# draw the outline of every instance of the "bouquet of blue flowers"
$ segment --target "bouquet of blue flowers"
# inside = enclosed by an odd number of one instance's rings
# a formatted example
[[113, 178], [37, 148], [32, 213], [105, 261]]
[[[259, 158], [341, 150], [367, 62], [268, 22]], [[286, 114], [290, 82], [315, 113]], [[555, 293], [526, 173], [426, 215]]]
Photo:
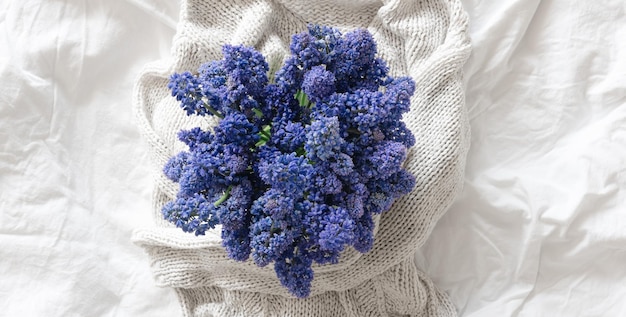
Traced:
[[310, 25], [307, 32], [294, 35], [290, 47], [291, 54], [273, 77], [263, 56], [251, 47], [223, 45], [223, 59], [203, 64], [196, 73], [185, 72], [172, 75], [168, 87], [188, 115], [217, 116], [220, 122], [211, 130], [196, 128], [180, 131], [178, 136], [189, 148], [171, 158], [164, 168], [165, 175], [180, 186], [177, 197], [162, 208], [163, 216], [182, 230], [200, 235], [220, 224], [223, 245], [229, 257], [242, 262], [251, 257], [259, 267], [274, 263], [275, 272], [283, 285], [296, 297], [308, 297], [314, 273], [311, 264], [336, 264], [343, 250], [350, 246], [364, 254], [373, 246], [374, 216], [389, 209], [394, 200], [410, 192], [415, 184], [415, 178], [402, 167], [408, 150], [415, 142], [414, 136], [401, 120], [403, 114], [409, 110], [415, 84], [410, 77], [390, 78], [385, 62], [377, 56], [376, 42], [366, 29], [358, 29], [343, 35], [332, 27]]

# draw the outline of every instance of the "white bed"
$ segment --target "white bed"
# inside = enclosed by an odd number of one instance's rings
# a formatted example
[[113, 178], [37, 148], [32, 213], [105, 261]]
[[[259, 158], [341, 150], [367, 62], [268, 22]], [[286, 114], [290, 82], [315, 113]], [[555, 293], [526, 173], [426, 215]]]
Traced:
[[[464, 189], [454, 205], [438, 223], [426, 244], [419, 249], [416, 258], [419, 267], [432, 276], [436, 284], [450, 295], [461, 316], [626, 316], [626, 3], [622, 0], [584, 1], [555, 1], [521, 0], [503, 1], [463, 0], [470, 17], [473, 52], [465, 67], [466, 97], [472, 132]], [[178, 3], [170, 0], [50, 1], [0, 1], [0, 316], [181, 316], [174, 291], [156, 287], [149, 271], [149, 261], [141, 249], [130, 242], [132, 230], [149, 222], [152, 178], [147, 169], [148, 158], [131, 111], [131, 91], [139, 70], [148, 62], [168, 57], [178, 17]]]

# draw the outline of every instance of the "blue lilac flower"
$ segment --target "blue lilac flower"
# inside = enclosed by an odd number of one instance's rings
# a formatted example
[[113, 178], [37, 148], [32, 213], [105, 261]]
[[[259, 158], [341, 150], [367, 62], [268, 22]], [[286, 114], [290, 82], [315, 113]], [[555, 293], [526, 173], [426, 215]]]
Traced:
[[374, 61], [376, 53], [376, 44], [371, 34], [366, 29], [357, 29], [353, 31], [345, 34], [343, 40], [340, 44], [341, 57], [336, 60], [334, 72], [337, 78], [337, 89], [342, 92], [347, 91], [358, 83], [361, 78], [366, 74], [370, 64]]
[[292, 294], [299, 298], [305, 298], [309, 296], [310, 292], [311, 284], [314, 274], [312, 268], [311, 269], [312, 260], [304, 250], [297, 249], [297, 251], [290, 250], [284, 255], [275, 261], [275, 271], [282, 285], [288, 289]]
[[305, 73], [302, 85], [302, 89], [304, 92], [312, 102], [319, 102], [330, 96], [335, 90], [335, 77], [333, 73], [326, 70], [324, 66], [314, 66], [312, 69]]
[[287, 250], [292, 247], [296, 233], [290, 228], [282, 229], [274, 225], [275, 221], [269, 216], [260, 219], [253, 224], [250, 234], [251, 238], [252, 258], [258, 266], [264, 266], [278, 259]]
[[336, 115], [340, 120], [340, 126], [342, 131], [357, 133], [357, 135], [365, 139], [360, 146], [367, 144], [373, 138], [372, 133], [377, 127], [383, 123], [388, 115], [387, 111], [382, 104], [382, 92], [360, 89], [353, 92], [341, 93], [336, 93], [330, 96], [327, 102], [322, 103], [318, 105], [313, 109], [314, 115], [318, 118], [324, 115]]
[[354, 84], [352, 89], [364, 89], [372, 91], [378, 91], [380, 87], [386, 85], [390, 79], [387, 75], [388, 73], [388, 68], [386, 65], [385, 61], [380, 58], [375, 58], [373, 62], [366, 70], [362, 77], [362, 80], [358, 81]]
[[366, 184], [370, 193], [365, 205], [368, 210], [373, 213], [380, 213], [389, 209], [394, 200], [410, 192], [415, 184], [415, 178], [405, 170], [401, 170], [383, 179], [374, 179]]
[[290, 46], [290, 51], [297, 60], [299, 66], [304, 69], [310, 69], [315, 66], [322, 64], [325, 60], [326, 51], [326, 47], [323, 41], [319, 41], [313, 36], [308, 33], [300, 33], [292, 36], [292, 40]]
[[[302, 280], [300, 276], [293, 274], [295, 269], [305, 272], [310, 269], [311, 261], [300, 263], [301, 267], [293, 267], [294, 262], [286, 259], [294, 257], [294, 244], [299, 238], [302, 222], [298, 217], [299, 212], [288, 213], [280, 211], [278, 218], [269, 216], [267, 214], [276, 215], [276, 206], [282, 204], [274, 200], [274, 198], [281, 199], [273, 194], [266, 194], [265, 196], [256, 201], [253, 207], [253, 214], [258, 215], [264, 215], [255, 221], [250, 231], [252, 255], [253, 259], [257, 265], [264, 266], [276, 260], [275, 269], [283, 285], [289, 288], [290, 291], [295, 294], [299, 293], [304, 297], [303, 291], [308, 290], [312, 276], [312, 270], [307, 277], [308, 282]], [[295, 209], [295, 211], [302, 209], [302, 204], [297, 204], [301, 207]], [[268, 193], [277, 191], [272, 189]]]
[[262, 100], [265, 87], [268, 81], [267, 72], [269, 67], [263, 56], [257, 51], [252, 48], [239, 45], [224, 45], [222, 51], [224, 56], [223, 61], [223, 67], [228, 79], [226, 83], [227, 91], [224, 97], [225, 101], [223, 109], [224, 113], [226, 114], [232, 111], [240, 111], [249, 116], [253, 115], [253, 109], [259, 108], [259, 101]]
[[283, 152], [289, 153], [294, 152], [303, 147], [306, 139], [305, 128], [303, 124], [299, 122], [287, 121], [281, 121], [283, 120], [277, 122], [272, 128], [272, 142]]
[[310, 160], [317, 160], [326, 161], [340, 152], [345, 142], [341, 136], [340, 126], [337, 117], [319, 117], [307, 127], [306, 140], [304, 147]]
[[205, 131], [198, 127], [196, 127], [189, 130], [183, 130], [179, 131], [178, 135], [178, 139], [187, 145], [191, 151], [195, 150], [196, 146], [203, 143], [211, 143], [213, 140], [213, 134], [209, 131]]
[[353, 102], [348, 103], [351, 118], [355, 125], [355, 128], [359, 130], [360, 133], [371, 134], [371, 131], [382, 122], [384, 121], [389, 114], [384, 107], [381, 100], [382, 94], [379, 92], [374, 92], [366, 90], [358, 90], [348, 95], [348, 99]]
[[371, 213], [378, 214], [390, 208], [393, 202], [393, 197], [389, 195], [388, 191], [376, 191], [372, 188], [370, 188], [370, 194], [365, 204], [365, 210]]
[[387, 85], [383, 98], [383, 104], [389, 114], [394, 115], [394, 121], [399, 121], [401, 114], [410, 111], [410, 99], [415, 90], [415, 82], [409, 77], [399, 77], [394, 79]]
[[332, 63], [332, 59], [338, 52], [337, 46], [342, 40], [342, 34], [336, 29], [331, 27], [312, 24], [307, 25], [308, 33], [316, 39], [316, 43], [326, 54], [326, 58], [322, 61], [326, 64]]
[[283, 125], [290, 121], [305, 123], [306, 118], [303, 114], [303, 107], [300, 107], [298, 102], [294, 97], [296, 91], [295, 87], [291, 88], [278, 84], [269, 84], [266, 89], [266, 93], [264, 105], [265, 105], [261, 110], [264, 117], [260, 122], [264, 124], [271, 124], [273, 127]]
[[296, 93], [300, 86], [302, 81], [303, 74], [297, 56], [291, 56], [287, 58], [284, 64], [277, 72], [275, 76], [276, 86], [283, 91], [288, 92], [291, 97]]
[[369, 178], [375, 177], [376, 178], [385, 179], [400, 170], [406, 157], [406, 148], [402, 143], [391, 141], [387, 141], [376, 144], [371, 151], [364, 157], [366, 163], [362, 166], [361, 173]]
[[[199, 72], [198, 77], [199, 81], [202, 85], [201, 89], [203, 97], [206, 98], [207, 103], [216, 113], [209, 112], [209, 114], [217, 114], [222, 115], [228, 111], [227, 95], [229, 89], [227, 85], [228, 77], [223, 66], [223, 60], [216, 61], [212, 61], [204, 64], [199, 67], [198, 72]], [[204, 113], [210, 109], [206, 108]]]
[[237, 88], [242, 87], [245, 95], [257, 98], [261, 96], [268, 81], [267, 74], [269, 67], [262, 54], [252, 48], [241, 45], [224, 45], [222, 50], [224, 57], [224, 70], [228, 75], [230, 81], [227, 85], [237, 86]]
[[321, 249], [326, 251], [339, 252], [343, 251], [345, 245], [352, 244], [354, 237], [355, 223], [347, 210], [340, 207], [331, 207], [329, 211], [321, 221], [321, 225], [323, 228], [319, 234], [319, 244]]
[[386, 179], [389, 183], [388, 189], [390, 194], [394, 199], [399, 198], [411, 192], [415, 185], [416, 181], [414, 176], [406, 170], [402, 169], [393, 174]]
[[256, 220], [252, 226], [250, 234], [251, 242], [251, 252], [254, 262], [259, 266], [265, 266], [277, 258], [283, 252], [274, 252], [280, 250], [274, 250], [275, 246], [270, 246], [270, 240], [272, 235], [271, 231], [273, 222], [271, 217], [263, 217], [263, 218]]
[[240, 184], [234, 185], [228, 190], [227, 188], [228, 196], [226, 201], [216, 207], [216, 214], [218, 217], [220, 222], [224, 228], [232, 230], [242, 230], [248, 223], [249, 217], [247, 213], [252, 203], [253, 188], [251, 182], [245, 178]]
[[175, 182], [179, 182], [183, 172], [184, 168], [187, 163], [188, 152], [183, 151], [170, 158], [166, 164], [163, 169], [164, 174], [171, 180]]
[[234, 144], [243, 147], [251, 147], [259, 140], [258, 127], [250, 122], [246, 116], [241, 113], [233, 112], [224, 117], [214, 129], [216, 142], [227, 144]]
[[357, 219], [361, 217], [363, 215], [364, 211], [364, 207], [363, 196], [359, 195], [355, 193], [351, 193], [346, 196], [345, 203], [346, 208], [352, 218]]
[[209, 189], [216, 189], [223, 190], [228, 186], [239, 182], [249, 165], [249, 155], [244, 147], [232, 144], [222, 144], [213, 142], [209, 144], [199, 144], [195, 150], [189, 153], [187, 157], [187, 163], [184, 168], [179, 179], [180, 189], [180, 194], [187, 196]]
[[218, 223], [218, 219], [216, 215], [213, 206], [206, 200], [204, 196], [196, 194], [185, 199], [181, 198], [166, 203], [162, 209], [162, 213], [165, 219], [174, 223], [185, 232], [193, 232], [197, 235], [203, 235], [208, 228], [212, 228]]
[[186, 111], [187, 115], [197, 114], [199, 115], [203, 115], [207, 113], [207, 111], [204, 104], [201, 84], [197, 77], [196, 77], [189, 72], [185, 72], [181, 73], [176, 73], [171, 76], [167, 87], [171, 90], [171, 94], [180, 102], [180, 106]]
[[247, 152], [248, 148], [235, 144], [225, 144], [222, 148], [219, 156], [215, 155], [219, 159], [220, 165], [217, 169], [218, 172], [228, 183], [233, 182], [238, 179], [240, 175], [248, 170], [249, 164], [249, 153]]
[[226, 72], [224, 68], [224, 64], [223, 60], [215, 60], [201, 65], [198, 70], [198, 78], [203, 84], [203, 89], [216, 90], [225, 89], [222, 91], [226, 91], [228, 78]]
[[316, 119], [316, 118], [327, 117], [334, 117], [341, 118], [340, 123], [343, 130], [347, 129], [348, 112], [347, 103], [348, 101], [346, 93], [333, 93], [327, 100], [319, 102], [314, 105], [311, 110], [312, 111], [311, 116]]
[[374, 226], [374, 222], [371, 213], [364, 213], [361, 217], [356, 223], [355, 234], [355, 241], [353, 247], [358, 251], [362, 253], [368, 252], [372, 248], [374, 241], [373, 232]]
[[303, 219], [304, 227], [308, 240], [302, 241], [299, 247], [307, 251], [312, 260], [319, 264], [338, 263], [340, 252], [336, 249], [325, 249], [320, 246], [320, 234], [325, 230], [326, 226], [324, 219], [328, 218], [333, 209], [331, 206], [323, 203], [306, 202], [301, 205], [308, 207]]
[[[211, 194], [217, 191], [222, 191], [226, 189], [227, 185], [218, 178], [212, 171], [214, 169], [209, 169], [197, 164], [195, 161], [188, 161], [188, 164], [183, 169], [179, 179], [179, 191], [178, 196], [183, 198], [192, 196], [203, 191], [207, 190], [211, 192]], [[189, 158], [191, 158], [190, 154]]]
[[319, 237], [319, 233], [323, 228], [321, 221], [324, 215], [327, 213], [328, 208], [327, 204], [312, 202], [310, 200], [306, 200], [296, 204], [296, 208], [302, 211], [303, 215], [303, 223], [305, 224], [304, 229], [306, 230], [306, 234], [310, 237], [311, 242], [317, 243]]
[[251, 257], [257, 265], [264, 266], [273, 262], [276, 273], [282, 284], [297, 297], [308, 297], [313, 277], [312, 263], [325, 264], [337, 263], [343, 250], [349, 245], [363, 253], [373, 247], [373, 216], [389, 209], [395, 200], [414, 189], [415, 178], [401, 167], [408, 148], [416, 142], [414, 136], [402, 121], [402, 115], [410, 110], [410, 100], [415, 90], [415, 83], [408, 77], [390, 78], [385, 62], [376, 55], [376, 45], [371, 34], [362, 28], [342, 35], [337, 29], [309, 24], [307, 32], [294, 35], [290, 47], [291, 54], [274, 76], [275, 83], [268, 83], [268, 66], [261, 54], [252, 48], [236, 45], [224, 45], [222, 59], [201, 65], [196, 76], [188, 72], [172, 75], [168, 86], [187, 114], [218, 116], [221, 120], [210, 132], [197, 128], [181, 131], [178, 138], [190, 148], [170, 159], [164, 167], [165, 176], [181, 185], [176, 198], [162, 208], [164, 218], [187, 232], [201, 234], [221, 223], [222, 243], [231, 259], [243, 261]]
[[[252, 48], [241, 45], [224, 45], [222, 49], [223, 56], [222, 60], [203, 64], [199, 69], [199, 74], [196, 80], [201, 88], [202, 95], [208, 104], [218, 113], [222, 116], [235, 112], [241, 112], [251, 118], [254, 114], [254, 109], [262, 108], [265, 87], [268, 81], [267, 75], [268, 65], [262, 55]], [[209, 108], [198, 110], [206, 112]]]
[[237, 261], [244, 261], [248, 259], [251, 251], [250, 248], [250, 244], [249, 231], [247, 227], [243, 227], [243, 228], [235, 230], [231, 230], [226, 228], [222, 228], [222, 243], [229, 257]]
[[369, 192], [366, 185], [362, 182], [359, 180], [351, 183], [350, 188], [351, 192], [353, 192], [358, 195], [362, 197], [367, 197], [369, 194]]
[[383, 131], [386, 140], [390, 140], [402, 143], [405, 147], [409, 148], [413, 146], [416, 142], [415, 138], [413, 134], [406, 126], [404, 122], [400, 121], [393, 125], [386, 126]]
[[336, 174], [342, 176], [347, 176], [351, 174], [354, 168], [354, 164], [352, 158], [348, 155], [344, 153], [340, 153], [335, 157], [333, 158], [329, 165], [330, 169]]
[[278, 155], [274, 161], [261, 161], [258, 168], [259, 176], [271, 187], [284, 192], [284, 194], [294, 197], [300, 196], [306, 188], [310, 187], [309, 182], [314, 172], [313, 168], [309, 163], [305, 157], [298, 156], [294, 153]]
[[340, 32], [336, 29], [324, 26], [308, 25], [308, 32], [300, 33], [293, 36], [290, 45], [291, 56], [287, 58], [283, 66], [276, 74], [276, 82], [287, 89], [293, 95], [301, 86], [305, 72], [319, 65], [324, 64], [329, 65], [333, 63], [333, 59], [338, 53], [339, 43], [342, 41]]
[[314, 166], [315, 172], [313, 179], [314, 184], [313, 187], [320, 193], [324, 195], [330, 195], [340, 193], [343, 187], [343, 183], [337, 176], [334, 172], [330, 171], [326, 164], [321, 163]]
[[256, 148], [255, 159], [256, 164], [253, 166], [255, 175], [260, 175], [259, 168], [262, 162], [271, 162], [275, 161], [278, 157], [283, 154], [279, 149], [271, 144], [267, 144]]
[[299, 221], [297, 213], [294, 213], [295, 199], [285, 195], [282, 191], [272, 188], [265, 192], [262, 196], [255, 200], [251, 210], [251, 214], [260, 218], [266, 216], [270, 216], [276, 220], [286, 220], [289, 222]]

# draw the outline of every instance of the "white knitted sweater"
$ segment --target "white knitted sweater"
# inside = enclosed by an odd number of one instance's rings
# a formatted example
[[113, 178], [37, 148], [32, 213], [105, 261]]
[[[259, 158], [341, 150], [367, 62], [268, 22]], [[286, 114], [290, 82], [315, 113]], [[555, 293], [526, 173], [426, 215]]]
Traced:
[[[456, 316], [455, 309], [446, 295], [435, 287], [429, 278], [416, 269], [413, 259], [415, 250], [425, 242], [435, 224], [452, 202], [461, 185], [469, 137], [461, 77], [462, 67], [471, 50], [467, 34], [467, 18], [459, 0], [366, 0], [362, 1], [266, 0], [184, 0], [177, 34], [174, 40], [173, 60], [160, 61], [146, 67], [136, 86], [134, 103], [140, 129], [148, 142], [156, 181], [154, 191], [154, 227], [136, 231], [133, 240], [148, 252], [157, 284], [172, 287], [177, 291], [185, 316], [352, 316]], [[162, 168], [169, 158], [185, 147], [176, 138], [178, 130], [199, 125], [206, 128], [214, 124], [209, 117], [186, 117], [166, 87], [170, 73], [187, 70], [194, 71], [204, 62], [221, 58], [221, 48], [224, 43], [252, 45], [266, 56], [271, 68], [275, 71], [288, 53], [291, 35], [306, 30], [307, 22], [338, 27], [343, 33], [357, 27], [367, 27], [377, 42], [379, 55], [386, 60], [392, 76], [409, 75], [416, 81], [416, 88], [410, 112], [403, 118], [416, 137], [416, 145], [409, 150], [405, 166], [418, 180], [412, 193], [396, 201], [391, 209], [377, 219], [375, 242], [371, 252], [361, 254], [350, 248], [343, 253], [339, 264], [313, 267], [315, 274], [309, 299], [297, 299], [290, 295], [276, 277], [272, 265], [259, 268], [251, 260], [242, 263], [230, 260], [221, 246], [219, 228], [199, 237], [181, 231], [163, 220], [160, 211], [162, 205], [176, 195], [177, 186], [163, 175]]]

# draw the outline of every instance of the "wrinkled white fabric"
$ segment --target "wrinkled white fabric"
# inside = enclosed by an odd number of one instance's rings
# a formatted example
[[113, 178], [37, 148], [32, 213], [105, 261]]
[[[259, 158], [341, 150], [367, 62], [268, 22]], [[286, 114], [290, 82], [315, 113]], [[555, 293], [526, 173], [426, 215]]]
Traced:
[[134, 82], [144, 63], [168, 56], [179, 7], [156, 1], [112, 1], [0, 1], [0, 316], [171, 316], [179, 313], [176, 297], [172, 292], [154, 287], [143, 252], [129, 241], [133, 229], [149, 220], [150, 178], [146, 148], [136, 128], [131, 109], [131, 90]]
[[[620, 317], [626, 315], [626, 270], [625, 180], [626, 72], [626, 24], [623, 0], [584, 1], [495, 1], [461, 0], [469, 15], [473, 51], [465, 67], [466, 96], [472, 133], [463, 193], [452, 207], [441, 219], [418, 257], [418, 264], [451, 299], [461, 316], [477, 317], [488, 316], [597, 316]], [[146, 62], [168, 58], [179, 15], [179, 2], [168, 0], [64, 1], [0, 1], [0, 316], [182, 316], [174, 290], [155, 286], [144, 251], [129, 242], [131, 229], [151, 222], [150, 203], [153, 182], [145, 142], [140, 137], [131, 112], [131, 91], [137, 75]]]
[[[450, 205], [461, 186], [469, 136], [460, 71], [470, 52], [466, 14], [458, 0], [402, 1], [368, 1], [356, 6], [350, 1], [319, 2], [262, 0], [216, 1], [190, 0], [183, 2], [177, 35], [174, 40], [174, 59], [148, 65], [138, 82], [134, 100], [140, 129], [147, 140], [151, 156], [154, 161], [155, 187], [154, 214], [157, 227], [138, 230], [133, 240], [145, 248], [151, 258], [153, 272], [160, 285], [174, 287], [179, 295], [185, 316], [381, 316], [398, 315], [421, 316], [457, 316], [446, 294], [437, 289], [427, 276], [417, 271], [414, 262], [415, 249], [425, 241], [437, 221]], [[197, 237], [172, 227], [163, 220], [161, 209], [164, 203], [175, 198], [177, 186], [162, 174], [162, 167], [182, 146], [176, 136], [180, 129], [196, 125], [209, 126], [211, 118], [186, 116], [168, 90], [167, 81], [174, 71], [195, 70], [203, 63], [219, 58], [224, 43], [252, 45], [265, 55], [270, 65], [282, 64], [287, 55], [291, 35], [305, 30], [308, 23], [336, 26], [345, 31], [360, 27], [367, 28], [376, 40], [379, 55], [386, 61], [393, 76], [411, 76], [417, 83], [410, 110], [402, 119], [416, 136], [416, 143], [409, 151], [404, 167], [416, 177], [416, 186], [412, 192], [396, 201], [392, 207], [379, 218], [373, 249], [363, 255], [351, 248], [342, 253], [338, 264], [313, 267], [315, 274], [311, 289], [311, 297], [296, 300], [280, 283], [271, 265], [260, 268], [251, 261], [237, 262], [228, 258], [219, 238], [219, 228], [203, 237]]]
[[470, 15], [473, 53], [465, 67], [468, 106], [472, 131], [472, 144], [469, 152], [464, 192], [451, 209], [441, 220], [418, 257], [420, 266], [433, 276], [435, 282], [450, 293], [462, 316], [626, 316], [626, 192], [626, 30], [626, 4], [623, 0], [588, 1], [488, 1], [468, 0], [463, 2]]

